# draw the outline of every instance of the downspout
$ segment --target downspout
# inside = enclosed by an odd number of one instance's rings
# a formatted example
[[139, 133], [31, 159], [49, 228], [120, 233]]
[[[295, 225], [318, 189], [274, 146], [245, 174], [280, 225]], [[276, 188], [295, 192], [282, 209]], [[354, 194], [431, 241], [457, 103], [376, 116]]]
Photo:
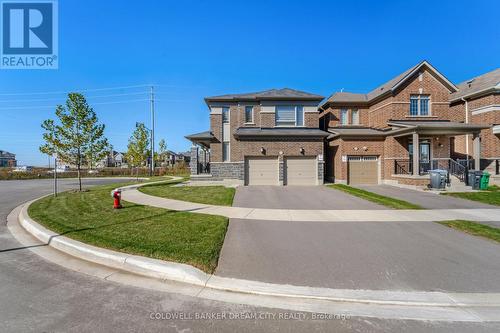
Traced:
[[[461, 99], [465, 104], [465, 123], [468, 124], [469, 122], [469, 118], [468, 103], [466, 99], [462, 97]], [[467, 168], [469, 165], [469, 134], [466, 134], [466, 162]]]

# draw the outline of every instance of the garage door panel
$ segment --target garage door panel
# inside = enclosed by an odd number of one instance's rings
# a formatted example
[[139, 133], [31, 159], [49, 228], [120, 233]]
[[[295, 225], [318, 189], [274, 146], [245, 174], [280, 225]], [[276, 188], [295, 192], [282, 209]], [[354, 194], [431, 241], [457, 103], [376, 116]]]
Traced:
[[317, 185], [317, 162], [315, 157], [298, 157], [296, 158], [290, 157], [285, 159], [285, 165], [286, 168], [285, 173], [286, 185]]
[[279, 179], [278, 158], [256, 158], [247, 158], [245, 165], [245, 170], [247, 185], [279, 185]]
[[378, 160], [376, 156], [366, 156], [364, 157], [349, 157], [349, 162], [348, 168], [349, 173], [348, 182], [350, 185], [373, 184], [378, 184]]

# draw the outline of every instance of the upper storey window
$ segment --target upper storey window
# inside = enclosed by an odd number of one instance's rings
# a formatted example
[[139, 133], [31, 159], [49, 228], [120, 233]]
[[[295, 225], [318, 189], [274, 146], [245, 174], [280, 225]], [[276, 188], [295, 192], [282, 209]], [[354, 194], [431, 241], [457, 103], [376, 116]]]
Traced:
[[276, 108], [276, 126], [304, 126], [304, 113], [303, 106], [285, 105], [277, 105]]
[[411, 95], [410, 98], [410, 116], [428, 116], [429, 114], [429, 104], [430, 96], [428, 95]]
[[346, 109], [341, 109], [340, 112], [340, 121], [341, 125], [348, 125], [348, 110]]
[[222, 119], [223, 123], [229, 123], [229, 107], [222, 107]]
[[351, 124], [354, 125], [359, 125], [359, 110], [357, 109], [352, 109], [351, 112]]
[[253, 123], [253, 106], [245, 106], [245, 122], [248, 123]]

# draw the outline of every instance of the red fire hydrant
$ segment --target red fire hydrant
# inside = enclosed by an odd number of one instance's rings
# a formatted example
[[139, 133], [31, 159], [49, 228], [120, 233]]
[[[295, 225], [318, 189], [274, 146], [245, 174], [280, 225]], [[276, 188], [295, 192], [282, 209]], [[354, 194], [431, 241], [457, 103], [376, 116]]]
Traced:
[[114, 199], [114, 203], [113, 207], [114, 209], [118, 209], [122, 208], [121, 201], [121, 190], [119, 189], [115, 189], [117, 190], [112, 191], [112, 196]]

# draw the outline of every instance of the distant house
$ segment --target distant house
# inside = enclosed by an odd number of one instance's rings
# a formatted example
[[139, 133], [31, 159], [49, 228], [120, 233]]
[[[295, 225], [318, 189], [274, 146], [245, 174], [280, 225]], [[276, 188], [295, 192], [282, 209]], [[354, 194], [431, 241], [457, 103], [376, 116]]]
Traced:
[[[176, 153], [170, 150], [168, 150], [165, 154], [164, 158], [161, 162], [160, 160], [160, 165], [163, 167], [172, 167], [181, 162], [188, 163], [189, 163], [190, 152], [178, 153]], [[187, 156], [185, 155], [188, 154]]]
[[117, 167], [122, 168], [127, 168], [128, 166], [125, 153], [119, 152], [114, 150], [109, 152], [107, 156], [97, 163], [97, 168]]
[[17, 162], [15, 157], [16, 155], [12, 153], [6, 151], [0, 150], [0, 167], [15, 167], [17, 166]]

